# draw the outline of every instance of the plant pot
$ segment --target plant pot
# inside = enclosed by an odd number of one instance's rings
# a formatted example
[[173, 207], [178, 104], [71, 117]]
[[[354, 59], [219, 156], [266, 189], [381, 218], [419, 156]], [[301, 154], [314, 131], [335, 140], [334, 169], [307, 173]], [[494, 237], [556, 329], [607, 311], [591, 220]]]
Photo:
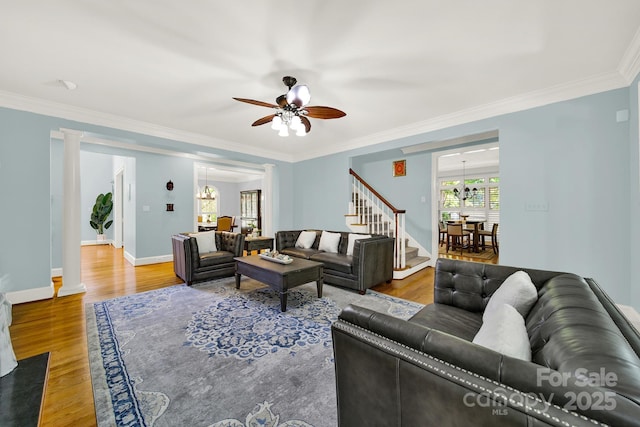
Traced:
[[104, 234], [97, 234], [97, 241], [100, 242], [105, 242], [106, 240], [106, 235]]

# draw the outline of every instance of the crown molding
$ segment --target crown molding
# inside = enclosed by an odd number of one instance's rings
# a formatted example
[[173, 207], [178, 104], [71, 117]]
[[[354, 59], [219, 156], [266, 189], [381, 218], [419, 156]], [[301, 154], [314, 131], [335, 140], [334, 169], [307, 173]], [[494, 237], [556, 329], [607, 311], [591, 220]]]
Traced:
[[49, 116], [128, 131], [198, 145], [256, 156], [293, 162], [292, 156], [285, 153], [261, 149], [203, 135], [162, 126], [155, 124], [115, 115], [82, 108], [26, 96], [10, 92], [0, 91], [0, 107], [4, 107]]
[[627, 86], [631, 84], [640, 72], [640, 27], [639, 27], [627, 49], [618, 67], [618, 71], [623, 77], [627, 83]]
[[611, 72], [546, 88], [507, 98], [494, 102], [443, 115], [419, 122], [343, 142], [322, 147], [319, 149], [295, 156], [294, 161], [296, 162], [361, 148], [375, 144], [399, 139], [467, 123], [542, 106], [624, 87], [629, 85], [624, 77], [617, 72]]

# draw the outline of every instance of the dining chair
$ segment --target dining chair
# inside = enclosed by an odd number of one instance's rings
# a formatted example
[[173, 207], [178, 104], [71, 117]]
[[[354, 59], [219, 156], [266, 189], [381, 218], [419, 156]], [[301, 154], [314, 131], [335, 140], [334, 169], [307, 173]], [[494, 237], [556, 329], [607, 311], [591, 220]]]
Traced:
[[444, 221], [439, 221], [439, 244], [442, 245], [446, 244], [447, 236], [447, 229], [446, 225]]
[[217, 220], [217, 225], [216, 230], [219, 231], [232, 231], [232, 217], [230, 216], [219, 216]]
[[486, 246], [485, 238], [490, 236], [491, 240], [492, 247], [494, 254], [499, 254], [499, 246], [497, 237], [498, 223], [494, 223], [491, 230], [479, 230], [478, 232], [481, 243], [482, 249], [485, 250], [485, 244]]
[[[460, 247], [460, 255], [462, 255], [464, 249], [466, 248], [471, 249], [471, 238], [470, 240], [471, 233], [463, 229], [463, 224], [461, 223], [451, 224], [453, 223], [447, 223], [447, 248], [446, 250], [448, 254], [450, 248]], [[467, 244], [464, 243], [466, 236]]]

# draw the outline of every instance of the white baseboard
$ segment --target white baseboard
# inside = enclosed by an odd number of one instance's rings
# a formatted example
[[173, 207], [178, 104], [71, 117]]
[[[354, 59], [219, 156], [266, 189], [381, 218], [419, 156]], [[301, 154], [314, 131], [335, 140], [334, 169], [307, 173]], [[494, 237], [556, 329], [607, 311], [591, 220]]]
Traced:
[[54, 294], [54, 285], [52, 281], [49, 286], [42, 287], [10, 292], [7, 293], [6, 296], [8, 300], [11, 304], [17, 304], [40, 300], [53, 298]]
[[129, 253], [124, 250], [124, 257], [131, 265], [136, 266], [148, 265], [153, 264], [169, 262], [173, 262], [173, 254], [168, 255], [148, 257], [144, 258], [136, 258]]
[[110, 244], [113, 245], [113, 241], [112, 239], [108, 239], [106, 240], [100, 240], [102, 241], [94, 240], [85, 240], [81, 241], [81, 246], [90, 245], [106, 245]]

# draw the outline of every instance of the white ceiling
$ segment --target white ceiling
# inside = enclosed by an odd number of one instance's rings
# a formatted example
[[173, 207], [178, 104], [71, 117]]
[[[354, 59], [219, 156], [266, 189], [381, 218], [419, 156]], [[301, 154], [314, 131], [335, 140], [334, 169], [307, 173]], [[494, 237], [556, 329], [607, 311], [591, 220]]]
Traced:
[[[152, 0], [125, 1], [71, 0], [0, 0], [0, 105], [162, 136], [204, 145], [292, 161], [376, 143], [492, 115], [628, 85], [640, 69], [640, 0], [461, 0], [335, 1], [247, 0], [240, 2]], [[252, 121], [272, 113], [270, 109], [233, 101], [232, 96], [272, 102], [287, 89], [280, 79], [289, 74], [311, 87], [311, 105], [326, 105], [346, 111], [347, 117], [331, 120], [312, 119], [312, 132], [305, 137], [280, 138], [268, 126], [250, 127]], [[68, 91], [58, 79], [76, 82], [77, 90]]]

